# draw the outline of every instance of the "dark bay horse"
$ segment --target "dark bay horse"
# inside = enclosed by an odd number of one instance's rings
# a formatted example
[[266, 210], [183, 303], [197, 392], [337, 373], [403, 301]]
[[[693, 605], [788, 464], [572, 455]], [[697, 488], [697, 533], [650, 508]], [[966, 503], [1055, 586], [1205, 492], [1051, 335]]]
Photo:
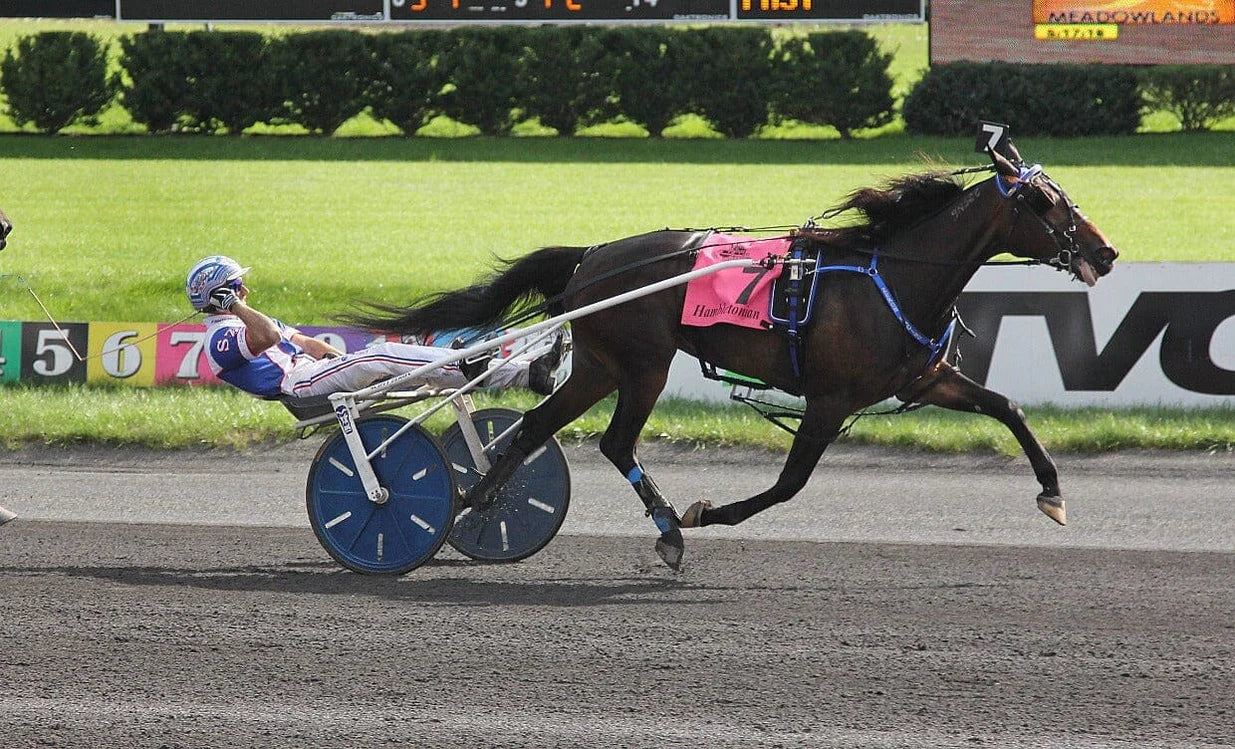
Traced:
[[[1118, 253], [1066, 194], [1036, 166], [1026, 167], [1012, 147], [1007, 157], [989, 149], [995, 176], [967, 186], [960, 172], [935, 171], [893, 179], [881, 188], [859, 189], [832, 213], [857, 216], [853, 224], [811, 232], [809, 241], [823, 247], [826, 263], [868, 267], [876, 256], [886, 295], [870, 273], [824, 273], [820, 279], [813, 319], [800, 344], [798, 375], [784, 334], [728, 325], [689, 328], [680, 324], [685, 289], [679, 286], [581, 317], [573, 322], [573, 374], [551, 397], [529, 412], [509, 449], [464, 500], [472, 504], [486, 503], [522, 462], [550, 436], [616, 389], [619, 394], [615, 413], [599, 444], [603, 454], [628, 478], [661, 532], [656, 550], [676, 570], [684, 550], [680, 528], [719, 524], [734, 525], [798, 493], [850, 414], [891, 397], [991, 416], [1010, 428], [1025, 452], [1043, 491], [1036, 497], [1039, 508], [1059, 524], [1067, 522], [1055, 463], [1027, 425], [1022, 411], [1009, 399], [970, 380], [940, 357], [937, 344], [950, 324], [960, 292], [983, 263], [1001, 252], [1049, 263], [1091, 285], [1111, 270]], [[664, 386], [671, 361], [678, 349], [719, 366], [805, 398], [805, 411], [782, 471], [773, 487], [744, 500], [717, 507], [697, 501], [680, 517], [636, 458], [637, 438]], [[432, 295], [406, 308], [375, 304], [349, 321], [377, 330], [407, 334], [500, 325], [503, 316], [542, 297], [549, 300], [548, 311], [555, 315], [690, 271], [693, 232], [666, 230], [622, 239], [595, 247], [548, 247], [509, 262], [492, 278], [467, 288]]]

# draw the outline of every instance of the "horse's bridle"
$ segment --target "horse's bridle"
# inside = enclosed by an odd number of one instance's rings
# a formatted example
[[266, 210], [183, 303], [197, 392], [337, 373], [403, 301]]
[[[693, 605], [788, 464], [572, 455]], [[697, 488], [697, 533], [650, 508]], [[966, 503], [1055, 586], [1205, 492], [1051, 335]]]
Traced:
[[[1047, 235], [1056, 245], [1057, 255], [1042, 262], [1057, 270], [1076, 274], [1073, 262], [1077, 255], [1085, 257], [1077, 238], [1078, 222], [1086, 220], [1080, 209], [1055, 182], [1045, 175], [1040, 165], [1021, 167], [1022, 176], [1006, 188], [1003, 177], [996, 175], [996, 184], [1002, 196], [1014, 200], [1013, 215], [1009, 236], [1014, 234], [1022, 213], [1021, 208], [1027, 206], [1031, 215], [1040, 222]], [[1047, 184], [1063, 202], [1068, 212], [1067, 228], [1056, 226], [1045, 215], [1055, 206], [1055, 201], [1048, 197], [1041, 184]], [[1084, 258], [1090, 265], [1101, 267], [1107, 264], [1096, 258]], [[1104, 245], [1108, 249], [1115, 249]]]

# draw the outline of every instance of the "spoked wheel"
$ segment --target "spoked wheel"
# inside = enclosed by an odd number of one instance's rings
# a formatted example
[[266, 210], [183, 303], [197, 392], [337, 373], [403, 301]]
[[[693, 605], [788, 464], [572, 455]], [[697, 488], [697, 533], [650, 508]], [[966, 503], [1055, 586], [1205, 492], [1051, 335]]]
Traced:
[[[408, 572], [433, 557], [450, 533], [456, 487], [451, 469], [436, 438], [416, 425], [405, 432], [370, 461], [380, 484], [389, 491], [389, 498], [381, 505], [368, 499], [342, 432], [336, 433], [321, 446], [311, 465], [306, 488], [308, 516], [312, 527], [323, 548], [341, 565], [358, 573], [399, 575]], [[367, 451], [372, 451], [408, 421], [398, 416], [382, 415], [356, 420], [355, 426]]]
[[[513, 562], [527, 558], [545, 546], [561, 528], [569, 505], [571, 483], [567, 461], [557, 440], [552, 438], [532, 454], [499, 491], [493, 503], [484, 510], [466, 510], [456, 517], [453, 531], [448, 539], [451, 546], [468, 557], [482, 561]], [[460, 426], [454, 423], [442, 436], [442, 443], [454, 471], [454, 477], [462, 490], [470, 489], [480, 478]], [[484, 444], [489, 444], [523, 416], [520, 412], [508, 409], [494, 408], [475, 411], [471, 417]], [[513, 438], [513, 432], [485, 451], [491, 461], [495, 461]]]

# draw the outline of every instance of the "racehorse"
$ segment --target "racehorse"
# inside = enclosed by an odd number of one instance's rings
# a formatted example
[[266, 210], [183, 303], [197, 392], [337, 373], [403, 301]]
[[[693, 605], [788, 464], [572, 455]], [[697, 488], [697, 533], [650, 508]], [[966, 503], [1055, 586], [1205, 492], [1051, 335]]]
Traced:
[[[941, 357], [940, 344], [952, 323], [958, 296], [979, 267], [1001, 252], [1049, 264], [1091, 285], [1109, 272], [1119, 252], [1040, 166], [1026, 166], [1009, 140], [1003, 154], [990, 147], [991, 167], [946, 172], [937, 170], [895, 178], [880, 187], [857, 190], [828, 215], [856, 216], [851, 224], [802, 234], [829, 262], [867, 271], [821, 275], [812, 319], [795, 352], [780, 332], [725, 325], [692, 328], [679, 324], [685, 292], [679, 285], [573, 320], [574, 367], [567, 381], [545, 401], [528, 412], [511, 446], [463, 500], [483, 507], [533, 450], [616, 388], [617, 407], [598, 447], [627, 478], [661, 531], [656, 547], [664, 561], [677, 570], [684, 549], [680, 527], [734, 525], [795, 495], [805, 484], [825, 450], [852, 414], [889, 398], [992, 416], [1011, 430], [1027, 456], [1042, 490], [1036, 497], [1039, 509], [1063, 526], [1067, 521], [1056, 466], [1014, 402], [968, 378]], [[707, 501], [693, 503], [680, 517], [636, 457], [637, 438], [666, 383], [670, 363], [677, 350], [806, 399], [801, 421], [779, 477], [771, 488], [741, 501], [714, 507]], [[348, 317], [350, 323], [405, 335], [499, 325], [505, 315], [544, 297], [549, 314], [558, 314], [690, 271], [696, 234], [688, 230], [662, 230], [591, 247], [547, 247], [510, 262], [489, 279], [466, 288], [430, 295], [406, 307], [372, 304]], [[993, 170], [993, 177], [969, 184], [963, 174]]]

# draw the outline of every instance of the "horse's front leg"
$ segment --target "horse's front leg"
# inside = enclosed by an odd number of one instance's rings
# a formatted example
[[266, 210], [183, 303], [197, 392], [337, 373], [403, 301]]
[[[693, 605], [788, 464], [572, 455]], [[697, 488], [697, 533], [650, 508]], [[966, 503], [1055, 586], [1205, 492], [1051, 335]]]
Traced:
[[954, 410], [988, 415], [1004, 424], [1013, 434], [1025, 453], [1042, 488], [1037, 498], [1037, 505], [1042, 512], [1061, 525], [1066, 525], [1065, 503], [1060, 493], [1057, 466], [1044, 447], [1027, 425], [1024, 412], [1008, 397], [979, 385], [949, 365], [943, 363], [933, 373], [926, 389], [916, 399], [921, 402]]
[[803, 488], [826, 448], [837, 436], [844, 419], [851, 411], [847, 405], [822, 398], [819, 402], [809, 400], [799, 429], [792, 443], [788, 456], [776, 483], [769, 489], [745, 500], [717, 507], [706, 501], [694, 502], [682, 516], [682, 527], [700, 527], [714, 524], [735, 525], [775, 504], [788, 500]]

